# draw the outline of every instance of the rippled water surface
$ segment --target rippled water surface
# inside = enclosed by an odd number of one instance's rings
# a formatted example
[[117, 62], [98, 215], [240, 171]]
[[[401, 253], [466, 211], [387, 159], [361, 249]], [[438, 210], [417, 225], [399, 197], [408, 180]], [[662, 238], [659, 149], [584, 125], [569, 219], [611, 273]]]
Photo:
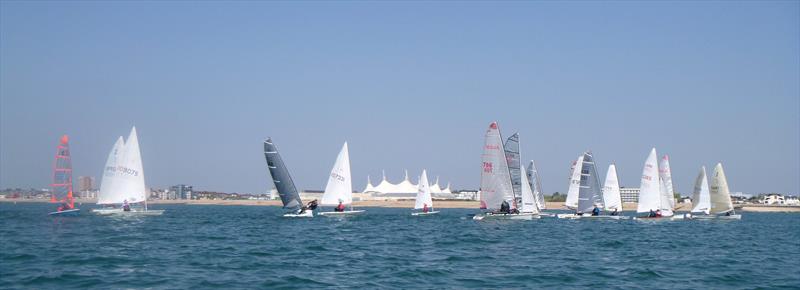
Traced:
[[80, 217], [52, 217], [45, 215], [54, 207], [48, 204], [0, 203], [0, 288], [291, 288], [365, 287], [370, 288], [619, 288], [800, 288], [800, 214], [768, 213], [743, 213], [743, 220], [735, 222], [705, 221], [667, 222], [605, 221], [572, 221], [549, 218], [533, 221], [505, 221], [477, 222], [465, 217], [476, 210], [442, 209], [440, 216], [412, 217], [406, 209], [367, 208], [367, 215], [344, 219], [318, 217], [311, 219], [284, 219], [278, 207], [173, 205], [153, 206], [167, 211], [161, 216], [116, 218], [91, 215], [87, 205]]

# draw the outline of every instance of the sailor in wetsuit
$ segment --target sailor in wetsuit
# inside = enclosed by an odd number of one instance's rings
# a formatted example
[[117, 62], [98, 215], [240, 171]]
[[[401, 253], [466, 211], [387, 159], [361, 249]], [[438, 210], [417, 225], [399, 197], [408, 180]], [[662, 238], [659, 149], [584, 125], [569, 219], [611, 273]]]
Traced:
[[600, 212], [600, 209], [596, 206], [595, 206], [592, 211], [592, 216], [599, 216]]
[[510, 207], [507, 201], [504, 200], [501, 204], [500, 206], [499, 213], [505, 214], [509, 214], [510, 212]]

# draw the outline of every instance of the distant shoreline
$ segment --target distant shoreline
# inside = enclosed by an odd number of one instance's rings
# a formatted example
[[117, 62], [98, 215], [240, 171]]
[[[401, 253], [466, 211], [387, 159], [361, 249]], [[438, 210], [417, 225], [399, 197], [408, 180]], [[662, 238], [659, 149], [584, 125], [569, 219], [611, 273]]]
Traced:
[[[147, 203], [151, 205], [168, 204], [207, 205], [232, 205], [255, 206], [281, 206], [280, 200], [152, 200]], [[800, 206], [773, 205], [751, 204], [746, 204], [742, 205], [737, 205], [737, 210], [745, 212], [800, 212]], [[413, 200], [370, 200], [366, 201], [354, 201], [353, 207], [375, 207], [398, 208], [412, 208], [414, 204]], [[434, 200], [434, 207], [442, 209], [449, 208], [478, 209], [480, 204], [478, 201], [454, 200]], [[15, 202], [32, 203], [49, 203], [49, 199], [21, 199], [1, 198], [0, 202], [7, 203]], [[562, 202], [547, 202], [547, 209], [554, 210], [560, 210], [565, 209]], [[678, 205], [676, 211], [681, 212], [688, 212], [692, 205], [683, 203]], [[636, 210], [637, 204], [635, 203], [623, 203], [624, 210]], [[93, 199], [76, 199], [76, 203], [80, 204], [84, 203], [93, 204], [97, 201]]]

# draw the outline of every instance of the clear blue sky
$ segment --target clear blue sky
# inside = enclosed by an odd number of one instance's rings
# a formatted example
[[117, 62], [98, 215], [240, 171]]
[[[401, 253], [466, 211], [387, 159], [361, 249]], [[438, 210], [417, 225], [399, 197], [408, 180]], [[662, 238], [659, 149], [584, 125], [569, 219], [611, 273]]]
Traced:
[[0, 187], [45, 187], [50, 181], [52, 159], [60, 134], [70, 134], [75, 174], [100, 176], [107, 155], [116, 138], [137, 125], [148, 186], [163, 187], [179, 183], [194, 184], [196, 189], [261, 193], [272, 187], [262, 151], [262, 140], [272, 136], [300, 188], [321, 190], [343, 141], [349, 141], [355, 189], [363, 189], [368, 173], [377, 181], [383, 168], [396, 183], [406, 168], [415, 176], [423, 169], [458, 188], [478, 188], [480, 156], [485, 128], [497, 119], [505, 136], [520, 131], [523, 159], [537, 159], [546, 192], [565, 192], [570, 161], [585, 149], [593, 150], [603, 177], [608, 163], [616, 162], [623, 186], [637, 187], [645, 158], [654, 145], [661, 154], [670, 154], [676, 190], [688, 193], [700, 166], [723, 161], [732, 191], [799, 193], [800, 184], [800, 5], [798, 1], [556, 2], [123, 2], [1, 1], [0, 6]]

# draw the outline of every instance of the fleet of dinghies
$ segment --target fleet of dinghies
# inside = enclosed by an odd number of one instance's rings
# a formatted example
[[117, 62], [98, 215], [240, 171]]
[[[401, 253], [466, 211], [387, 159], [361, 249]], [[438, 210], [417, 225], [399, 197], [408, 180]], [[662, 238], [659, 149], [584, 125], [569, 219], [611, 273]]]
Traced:
[[[517, 132], [507, 139], [503, 139], [497, 122], [492, 122], [486, 131], [481, 159], [480, 206], [482, 212], [473, 216], [473, 220], [530, 220], [553, 215], [542, 212], [546, 205], [539, 175], [535, 162], [531, 160], [527, 169], [521, 163], [520, 136]], [[732, 220], [741, 219], [741, 215], [735, 213], [726, 177], [721, 162], [716, 165], [709, 185], [705, 166], [701, 167], [695, 182], [692, 198], [693, 206], [689, 214], [675, 215], [675, 200], [669, 157], [665, 155], [659, 159], [656, 149], [652, 148], [643, 166], [635, 220], [727, 219]], [[318, 206], [333, 207], [332, 211], [317, 211], [318, 216], [344, 217], [366, 212], [353, 209], [352, 185], [348, 144], [344, 143], [329, 174], [327, 184], [321, 201], [314, 200], [304, 204], [287, 168], [271, 138], [267, 138], [263, 145], [268, 170], [285, 209], [284, 218], [312, 218]], [[100, 187], [97, 204], [102, 207], [92, 211], [101, 215], [161, 215], [164, 210], [148, 210], [144, 173], [136, 128], [133, 127], [127, 139], [118, 138], [108, 155]], [[588, 151], [579, 155], [571, 166], [565, 207], [574, 212], [554, 215], [562, 219], [624, 219], [621, 194], [616, 164], [610, 164], [601, 188], [595, 156]], [[51, 202], [60, 203], [59, 209], [50, 215], [77, 215], [72, 194], [72, 169], [67, 135], [63, 135], [58, 146], [54, 165]], [[419, 178], [412, 216], [431, 216], [440, 212], [434, 209], [431, 186], [428, 181], [427, 171], [423, 170]]]

